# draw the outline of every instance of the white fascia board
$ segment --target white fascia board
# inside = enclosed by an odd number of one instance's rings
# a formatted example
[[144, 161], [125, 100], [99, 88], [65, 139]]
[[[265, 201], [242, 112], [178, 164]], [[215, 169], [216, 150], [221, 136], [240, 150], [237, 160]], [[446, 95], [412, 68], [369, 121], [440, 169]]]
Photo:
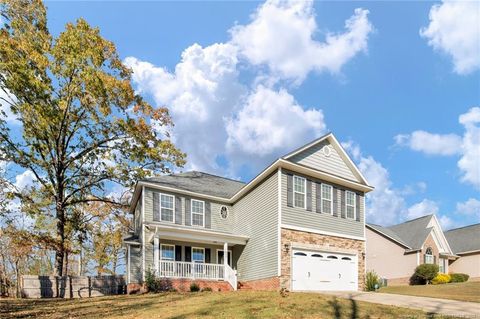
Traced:
[[320, 179], [351, 188], [353, 189], [362, 191], [366, 193], [371, 191], [374, 189], [372, 186], [366, 185], [346, 179], [324, 172], [311, 168], [291, 162], [287, 160], [280, 159], [279, 163], [281, 167], [294, 171], [302, 173], [309, 176], [316, 177]]
[[279, 166], [277, 175], [278, 181], [278, 187], [277, 191], [278, 201], [277, 203], [278, 207], [278, 211], [277, 232], [277, 266], [278, 276], [281, 276], [281, 251], [282, 253], [281, 246], [281, 231], [282, 209], [282, 168], [280, 167]]
[[291, 225], [281, 223], [281, 228], [289, 229], [294, 230], [313, 233], [322, 235], [338, 237], [357, 240], [364, 241], [365, 241], [365, 237], [356, 236], [352, 236], [333, 232], [323, 231], [311, 228], [302, 227]]
[[155, 236], [159, 236], [164, 239], [181, 240], [204, 242], [210, 243], [217, 242], [222, 244], [226, 242], [232, 244], [246, 245], [249, 238], [248, 236], [228, 234], [205, 230], [197, 229], [190, 229], [178, 227], [162, 225], [154, 223], [148, 223], [147, 228], [153, 228], [155, 231], [149, 240], [150, 242]]
[[441, 237], [440, 239], [443, 243], [448, 249], [448, 252], [453, 255], [455, 255], [454, 254], [446, 238], [438, 220], [436, 216], [437, 215], [433, 215], [433, 218], [435, 222], [435, 227], [438, 231], [440, 233], [439, 236]]

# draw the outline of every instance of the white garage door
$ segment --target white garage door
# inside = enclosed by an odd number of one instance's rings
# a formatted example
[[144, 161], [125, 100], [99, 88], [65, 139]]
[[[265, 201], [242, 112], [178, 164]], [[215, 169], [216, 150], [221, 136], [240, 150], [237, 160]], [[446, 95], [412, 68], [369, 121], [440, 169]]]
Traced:
[[346, 291], [352, 291], [357, 290], [358, 267], [357, 262], [357, 256], [339, 253], [301, 250], [292, 250], [292, 290], [311, 291], [327, 291], [325, 290], [337, 291], [341, 290]]

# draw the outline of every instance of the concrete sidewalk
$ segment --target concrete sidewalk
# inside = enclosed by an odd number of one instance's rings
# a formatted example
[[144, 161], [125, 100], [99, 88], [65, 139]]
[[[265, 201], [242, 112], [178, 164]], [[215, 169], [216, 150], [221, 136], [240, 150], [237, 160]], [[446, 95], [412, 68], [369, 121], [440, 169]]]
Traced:
[[480, 303], [456, 301], [452, 300], [433, 298], [402, 295], [370, 292], [322, 292], [322, 293], [336, 296], [340, 298], [351, 299], [357, 301], [361, 301], [387, 305], [391, 305], [401, 307], [420, 309], [428, 313], [432, 313], [453, 316], [480, 318]]

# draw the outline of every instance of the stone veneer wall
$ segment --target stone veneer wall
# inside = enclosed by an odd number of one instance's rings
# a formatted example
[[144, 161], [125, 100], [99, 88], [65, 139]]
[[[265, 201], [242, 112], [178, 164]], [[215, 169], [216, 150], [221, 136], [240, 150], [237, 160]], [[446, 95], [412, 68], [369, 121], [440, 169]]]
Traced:
[[[356, 253], [358, 257], [358, 290], [364, 290], [365, 284], [365, 261], [364, 257], [365, 247], [365, 241], [326, 235], [324, 235], [281, 228], [281, 270], [280, 285], [282, 288], [291, 289], [291, 273], [292, 247], [335, 252]], [[285, 245], [289, 246], [288, 253], [285, 249]]]

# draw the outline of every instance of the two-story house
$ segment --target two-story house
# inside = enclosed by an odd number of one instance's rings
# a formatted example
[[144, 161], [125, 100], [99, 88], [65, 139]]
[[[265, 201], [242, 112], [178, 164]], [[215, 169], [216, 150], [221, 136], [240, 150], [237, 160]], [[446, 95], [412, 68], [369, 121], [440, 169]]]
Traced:
[[235, 290], [239, 287], [262, 290], [275, 290], [283, 287], [293, 291], [350, 290], [363, 289], [365, 269], [365, 194], [373, 189], [367, 182], [333, 135], [330, 133], [278, 159], [247, 184], [241, 182], [200, 172], [188, 172], [139, 180], [136, 185], [131, 205], [131, 212], [134, 216], [134, 231], [124, 241], [127, 247], [127, 281], [131, 287], [144, 282], [146, 270], [153, 270], [158, 276], [169, 279], [176, 289], [187, 289], [191, 281], [216, 289]]

